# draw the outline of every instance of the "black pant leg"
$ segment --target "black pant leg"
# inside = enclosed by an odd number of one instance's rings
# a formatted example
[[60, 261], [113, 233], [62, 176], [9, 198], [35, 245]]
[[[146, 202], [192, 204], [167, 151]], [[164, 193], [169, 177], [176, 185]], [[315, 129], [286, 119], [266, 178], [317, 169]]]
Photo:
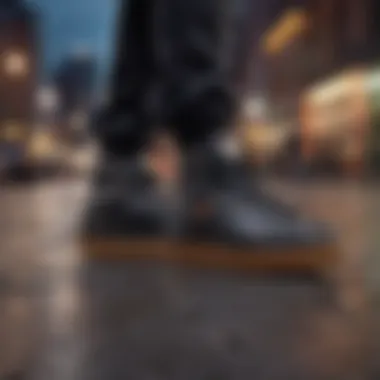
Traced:
[[231, 0], [158, 0], [155, 10], [156, 22], [156, 60], [158, 69], [163, 82], [164, 92], [163, 113], [165, 117], [165, 124], [173, 130], [183, 144], [190, 145], [205, 140], [213, 133], [224, 126], [230, 119], [233, 112], [234, 104], [227, 76], [228, 71], [225, 53], [227, 49], [228, 39], [226, 28]]
[[153, 74], [152, 43], [152, 22], [151, 17], [153, 0], [122, 0], [122, 4], [118, 18], [118, 31], [113, 72], [111, 76], [110, 106], [98, 117], [96, 124], [96, 132], [106, 152], [116, 155], [128, 155], [136, 153], [141, 146], [146, 142], [150, 128], [150, 121], [145, 111], [145, 97]]

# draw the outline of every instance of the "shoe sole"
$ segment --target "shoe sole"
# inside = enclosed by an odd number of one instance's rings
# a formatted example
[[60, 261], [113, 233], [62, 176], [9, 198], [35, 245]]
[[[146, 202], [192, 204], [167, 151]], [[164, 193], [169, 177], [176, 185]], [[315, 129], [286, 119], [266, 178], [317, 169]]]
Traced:
[[88, 257], [110, 260], [114, 259], [131, 260], [146, 260], [170, 263], [183, 266], [194, 267], [250, 271], [319, 271], [328, 270], [336, 264], [338, 259], [338, 249], [332, 244], [327, 244], [304, 246], [271, 247], [241, 248], [205, 243], [176, 242], [160, 239], [125, 239], [87, 238], [82, 241], [82, 247]]

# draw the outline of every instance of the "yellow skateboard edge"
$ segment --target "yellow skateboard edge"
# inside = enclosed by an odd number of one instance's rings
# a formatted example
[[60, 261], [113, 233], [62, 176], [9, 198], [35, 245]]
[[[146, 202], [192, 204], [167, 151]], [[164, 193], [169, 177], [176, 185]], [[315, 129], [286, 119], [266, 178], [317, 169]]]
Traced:
[[162, 262], [191, 267], [201, 267], [213, 269], [251, 270], [312, 270], [321, 271], [331, 269], [337, 264], [339, 256], [338, 248], [333, 244], [291, 247], [263, 247], [251, 249], [235, 248], [207, 243], [199, 243], [181, 242], [158, 239], [124, 239], [86, 238], [81, 241], [83, 250], [87, 257], [105, 260], [132, 260]]

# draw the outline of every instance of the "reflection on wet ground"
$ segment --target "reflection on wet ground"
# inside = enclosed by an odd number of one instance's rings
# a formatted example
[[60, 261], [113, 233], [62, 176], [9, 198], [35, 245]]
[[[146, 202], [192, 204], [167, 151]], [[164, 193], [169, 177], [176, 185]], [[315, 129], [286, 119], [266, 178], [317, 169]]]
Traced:
[[22, 188], [0, 189], [0, 228], [1, 240], [0, 275], [0, 378], [41, 379], [176, 379], [239, 379], [375, 380], [378, 362], [376, 302], [380, 288], [380, 258], [377, 254], [376, 228], [380, 197], [376, 187], [353, 184], [318, 184], [308, 185], [268, 182], [268, 187], [288, 202], [296, 204], [307, 213], [329, 221], [336, 229], [342, 249], [342, 260], [336, 279], [337, 292], [319, 282], [304, 278], [266, 278], [188, 269], [145, 263], [109, 263], [89, 261], [81, 251], [77, 238], [78, 225], [88, 189], [84, 180], [68, 180]]

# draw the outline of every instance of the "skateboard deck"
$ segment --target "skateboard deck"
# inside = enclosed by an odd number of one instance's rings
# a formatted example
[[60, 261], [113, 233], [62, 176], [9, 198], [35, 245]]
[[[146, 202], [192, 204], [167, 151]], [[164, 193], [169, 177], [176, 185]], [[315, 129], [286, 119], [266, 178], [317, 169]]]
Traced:
[[195, 242], [179, 242], [166, 240], [154, 239], [88, 237], [82, 240], [83, 250], [87, 257], [108, 260], [132, 260], [163, 262], [170, 264], [218, 269], [253, 271], [302, 271], [306, 270], [319, 271], [330, 268], [338, 261], [338, 248], [333, 244], [316, 244], [308, 246], [287, 245], [281, 246], [267, 246], [263, 245], [255, 247], [231, 247], [227, 245]]

